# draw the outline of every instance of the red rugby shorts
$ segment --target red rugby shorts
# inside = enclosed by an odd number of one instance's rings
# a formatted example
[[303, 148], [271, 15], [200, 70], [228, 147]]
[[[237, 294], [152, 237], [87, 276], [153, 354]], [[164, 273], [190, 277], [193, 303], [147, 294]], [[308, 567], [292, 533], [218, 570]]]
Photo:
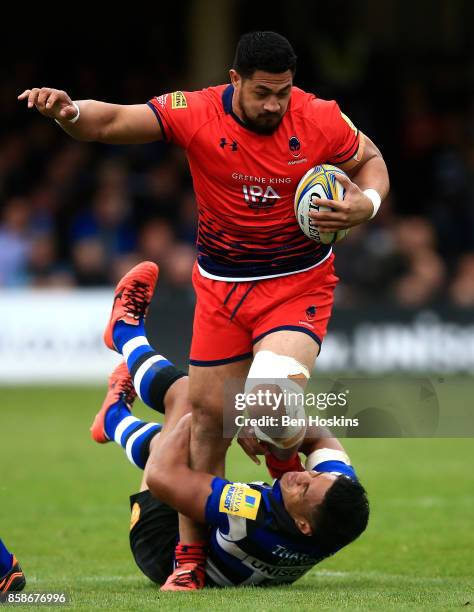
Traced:
[[292, 330], [307, 334], [320, 345], [325, 335], [334, 300], [334, 290], [339, 279], [335, 274], [332, 254], [327, 261], [305, 272], [257, 281], [229, 282], [209, 279], [201, 275], [196, 264], [193, 273], [193, 282], [197, 299], [195, 311], [190, 359], [190, 364], [198, 366], [216, 366], [253, 357], [253, 345], [267, 335], [280, 330]]

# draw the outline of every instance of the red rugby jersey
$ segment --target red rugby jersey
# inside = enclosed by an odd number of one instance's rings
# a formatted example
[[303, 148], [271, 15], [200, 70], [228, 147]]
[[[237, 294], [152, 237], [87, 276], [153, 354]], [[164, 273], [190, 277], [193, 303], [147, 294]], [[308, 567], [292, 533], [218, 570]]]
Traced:
[[232, 111], [233, 85], [223, 85], [192, 92], [176, 92], [155, 97], [148, 103], [158, 118], [166, 140], [185, 148], [189, 163], [199, 212], [199, 227], [197, 244], [199, 269], [204, 276], [228, 281], [253, 280], [301, 272], [319, 264], [331, 254], [331, 247], [317, 243], [307, 238], [298, 226], [294, 212], [293, 199], [299, 180], [310, 168], [322, 163], [342, 164], [356, 155], [359, 147], [359, 132], [341, 112], [336, 102], [323, 100], [294, 87], [288, 109], [276, 131], [270, 135], [258, 134], [249, 129]]

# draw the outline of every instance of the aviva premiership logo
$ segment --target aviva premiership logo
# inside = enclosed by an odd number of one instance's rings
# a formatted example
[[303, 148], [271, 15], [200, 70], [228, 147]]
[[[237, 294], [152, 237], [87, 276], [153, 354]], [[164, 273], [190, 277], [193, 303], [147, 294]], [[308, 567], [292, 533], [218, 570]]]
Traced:
[[261, 493], [243, 484], [229, 484], [224, 487], [221, 496], [218, 511], [248, 519], [255, 520], [256, 518], [261, 499]]
[[187, 108], [187, 100], [183, 92], [181, 91], [176, 91], [171, 94], [172, 109]]

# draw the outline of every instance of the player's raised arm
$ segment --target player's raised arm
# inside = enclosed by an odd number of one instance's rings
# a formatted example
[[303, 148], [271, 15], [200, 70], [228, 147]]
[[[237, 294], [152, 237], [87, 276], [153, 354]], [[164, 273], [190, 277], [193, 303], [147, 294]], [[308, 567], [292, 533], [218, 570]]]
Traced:
[[207, 501], [212, 491], [211, 484], [215, 477], [210, 474], [191, 470], [189, 466], [189, 446], [191, 415], [190, 413], [182, 417], [174, 429], [167, 434], [151, 451], [150, 456], [146, 469], [146, 482], [151, 492], [163, 502], [169, 505], [182, 514], [200, 523], [205, 523]]
[[64, 131], [76, 140], [87, 141], [95, 141], [110, 144], [139, 144], [161, 140], [163, 136], [160, 125], [148, 104], [128, 105], [112, 104], [94, 100], [73, 101], [67, 93], [61, 90], [43, 87], [39, 88], [28, 89], [18, 96], [18, 100], [27, 100], [28, 109], [35, 107], [43, 115], [57, 121]]

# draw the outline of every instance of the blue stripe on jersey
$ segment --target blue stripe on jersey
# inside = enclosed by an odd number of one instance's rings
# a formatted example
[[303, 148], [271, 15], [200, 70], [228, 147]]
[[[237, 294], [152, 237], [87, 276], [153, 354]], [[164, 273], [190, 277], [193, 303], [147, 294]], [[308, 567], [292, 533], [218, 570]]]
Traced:
[[198, 262], [201, 268], [208, 273], [216, 276], [233, 278], [236, 277], [243, 279], [247, 278], [271, 276], [275, 275], [298, 272], [316, 265], [326, 257], [331, 249], [331, 245], [321, 245], [322, 248], [316, 253], [310, 253], [304, 256], [300, 256], [295, 260], [289, 260], [283, 257], [277, 260], [274, 258], [269, 261], [244, 263], [240, 260], [231, 265], [226, 262], [219, 263], [213, 257], [206, 253], [206, 247], [200, 243], [198, 246], [199, 253], [198, 258]]
[[353, 480], [358, 480], [355, 471], [352, 466], [348, 465], [343, 462], [335, 460], [327, 460], [329, 461], [324, 461], [316, 465], [312, 470], [319, 472], [334, 472], [342, 474], [349, 477]]
[[154, 113], [157, 119], [161, 129], [163, 135], [163, 139], [165, 142], [169, 142], [169, 138], [165, 129], [164, 126], [162, 118], [157, 108], [149, 101], [147, 104], [152, 110]]
[[252, 570], [243, 565], [241, 560], [228, 553], [222, 549], [217, 541], [216, 531], [212, 531], [209, 549], [209, 555], [212, 561], [217, 561], [216, 564], [222, 573], [235, 584], [245, 579], [252, 574]]

